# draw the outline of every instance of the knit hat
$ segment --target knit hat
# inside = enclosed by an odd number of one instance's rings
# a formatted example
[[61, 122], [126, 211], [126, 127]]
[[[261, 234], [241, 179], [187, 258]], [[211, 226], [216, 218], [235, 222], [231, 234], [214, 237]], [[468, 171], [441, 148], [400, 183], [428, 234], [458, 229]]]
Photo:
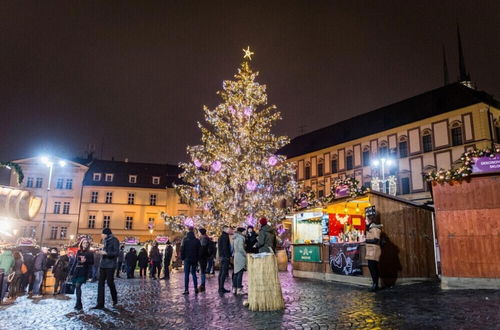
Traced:
[[102, 232], [102, 234], [109, 235], [113, 234], [112, 233], [111, 229], [107, 228], [104, 228]]
[[261, 221], [259, 221], [262, 226], [266, 225], [267, 223], [267, 219], [264, 217], [259, 220]]
[[200, 230], [199, 228], [199, 232], [203, 235], [206, 235], [206, 229], [202, 228]]

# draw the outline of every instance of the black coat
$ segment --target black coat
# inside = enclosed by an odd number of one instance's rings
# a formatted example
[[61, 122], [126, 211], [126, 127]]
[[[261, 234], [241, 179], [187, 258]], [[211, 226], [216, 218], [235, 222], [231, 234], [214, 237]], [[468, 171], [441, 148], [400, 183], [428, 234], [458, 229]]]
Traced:
[[231, 256], [231, 251], [229, 235], [225, 232], [223, 232], [219, 238], [217, 243], [218, 247], [219, 258], [230, 258]]
[[69, 257], [66, 255], [62, 255], [64, 256], [60, 256], [55, 265], [54, 264], [53, 272], [56, 279], [63, 280], [67, 278], [69, 271]]
[[134, 270], [137, 264], [138, 257], [135, 251], [130, 251], [126, 254], [125, 259], [125, 261], [127, 266], [133, 268]]
[[247, 234], [246, 236], [245, 245], [245, 249], [247, 253], [258, 253], [258, 247], [256, 246], [258, 241], [258, 237], [254, 230], [253, 232]]
[[138, 256], [138, 261], [139, 267], [141, 267], [143, 268], [148, 266], [149, 259], [146, 251], [141, 251]]
[[173, 248], [171, 244], [167, 244], [166, 249], [165, 247], [164, 261], [165, 265], [169, 265], [171, 261], [173, 253]]
[[161, 263], [162, 260], [160, 252], [158, 246], [153, 246], [150, 252], [150, 258], [153, 262], [157, 262]]
[[[78, 250], [75, 258], [75, 262], [71, 265], [71, 269], [70, 274], [74, 277], [83, 277], [87, 278], [89, 273], [90, 267], [91, 266], [92, 266], [94, 262], [94, 257], [92, 252], [86, 251]], [[83, 263], [81, 257], [85, 257], [85, 261]]]
[[100, 264], [100, 268], [110, 269], [115, 269], [117, 265], [117, 258], [120, 252], [120, 244], [117, 238], [112, 235], [108, 235], [104, 240], [104, 245], [103, 250], [107, 253], [104, 255], [102, 255], [101, 263]]
[[32, 273], [34, 270], [34, 264], [35, 260], [34, 256], [30, 253], [25, 253], [27, 254], [23, 254], [24, 263], [26, 266], [28, 270], [28, 273]]
[[188, 232], [187, 236], [186, 237], [183, 242], [181, 249], [181, 260], [186, 260], [191, 264], [197, 264], [199, 260], [199, 254], [201, 245], [200, 242], [195, 236], [193, 232]]

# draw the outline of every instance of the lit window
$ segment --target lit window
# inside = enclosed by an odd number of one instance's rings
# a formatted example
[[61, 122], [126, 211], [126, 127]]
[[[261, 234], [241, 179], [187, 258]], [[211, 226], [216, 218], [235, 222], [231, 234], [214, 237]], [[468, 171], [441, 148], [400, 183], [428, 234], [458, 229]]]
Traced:
[[106, 192], [106, 196], [105, 203], [111, 204], [112, 203], [113, 193], [114, 192]]
[[88, 228], [93, 229], [95, 228], [95, 224], [96, 216], [94, 215], [89, 215], [88, 220]]
[[106, 173], [105, 177], [105, 181], [108, 182], [112, 182], [113, 180], [114, 175], [112, 174]]
[[137, 175], [129, 175], [129, 183], [137, 183]]
[[93, 181], [100, 181], [101, 179], [101, 173], [94, 173], [93, 176]]
[[64, 179], [62, 178], [58, 178], [56, 182], [56, 189], [63, 189], [63, 187]]
[[135, 193], [128, 193], [128, 204], [130, 205], [134, 204], [135, 198]]
[[150, 204], [151, 206], [155, 206], [157, 201], [157, 195], [155, 194], [150, 194]]
[[66, 181], [66, 185], [65, 189], [67, 189], [71, 190], [73, 187], [73, 179], [67, 179]]
[[96, 191], [92, 191], [91, 194], [91, 203], [98, 203], [98, 192]]
[[156, 185], [160, 184], [160, 177], [157, 176], [153, 176], [152, 181], [152, 183]]
[[63, 212], [61, 213], [65, 214], [69, 214], [70, 206], [70, 202], [64, 202], [63, 207]]
[[61, 206], [61, 202], [55, 202], [54, 205], [54, 209], [53, 213], [56, 214], [60, 214]]

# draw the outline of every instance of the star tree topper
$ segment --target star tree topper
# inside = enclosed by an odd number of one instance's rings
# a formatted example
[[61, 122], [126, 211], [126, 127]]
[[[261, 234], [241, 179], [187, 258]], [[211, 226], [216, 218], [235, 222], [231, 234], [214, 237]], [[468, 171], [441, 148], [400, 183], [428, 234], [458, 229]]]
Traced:
[[243, 49], [243, 51], [245, 54], [243, 58], [246, 59], [247, 57], [250, 61], [251, 60], [251, 56], [255, 54], [254, 53], [253, 51], [252, 53], [249, 46], [247, 46], [247, 49]]

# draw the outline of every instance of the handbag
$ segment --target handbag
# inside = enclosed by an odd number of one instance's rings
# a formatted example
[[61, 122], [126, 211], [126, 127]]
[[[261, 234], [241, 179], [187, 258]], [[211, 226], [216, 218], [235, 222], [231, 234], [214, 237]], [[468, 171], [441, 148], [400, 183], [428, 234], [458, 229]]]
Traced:
[[75, 292], [75, 284], [72, 283], [67, 281], [64, 285], [64, 293], [67, 294], [74, 294]]

